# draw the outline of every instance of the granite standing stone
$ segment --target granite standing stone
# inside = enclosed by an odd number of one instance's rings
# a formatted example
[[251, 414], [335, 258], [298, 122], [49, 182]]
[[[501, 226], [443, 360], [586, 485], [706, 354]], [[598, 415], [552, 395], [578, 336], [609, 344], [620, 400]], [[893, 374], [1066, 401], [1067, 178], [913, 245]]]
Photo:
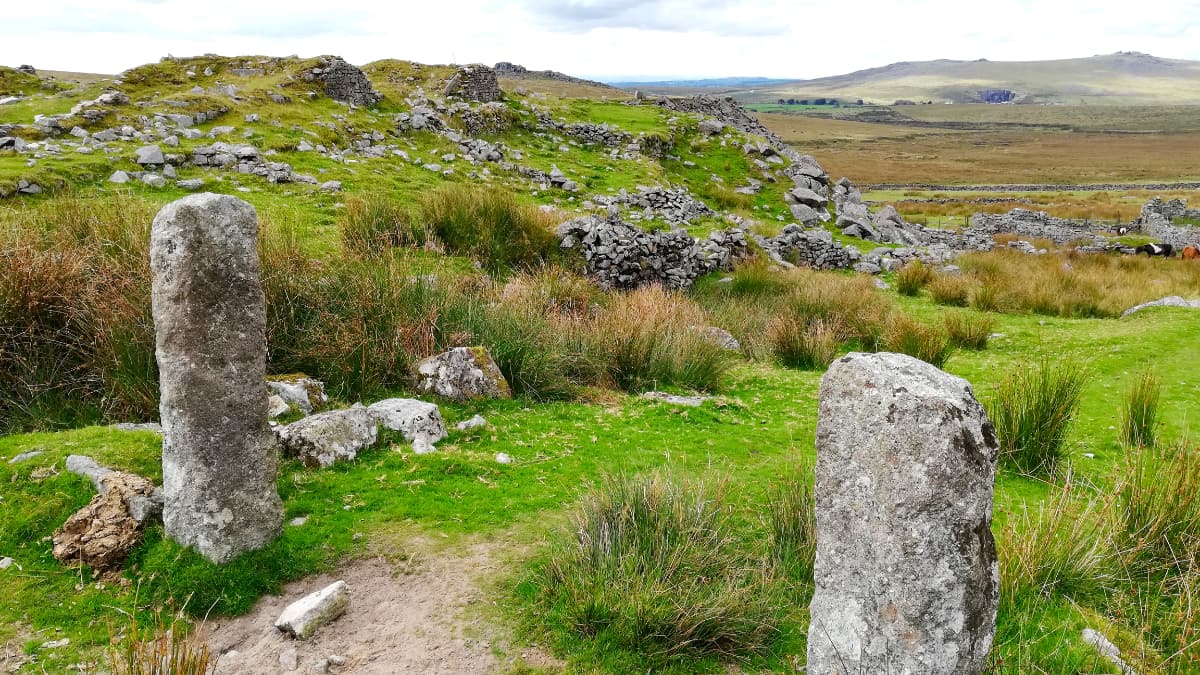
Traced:
[[816, 590], [811, 605], [807, 672], [812, 674], [899, 673], [983, 673], [994, 636], [998, 599], [999, 571], [991, 528], [997, 445], [994, 429], [966, 381], [906, 355], [852, 353], [831, 365], [821, 382], [816, 440], [818, 454], [815, 479], [817, 542], [815, 573]]
[[195, 546], [208, 560], [222, 564], [244, 552], [264, 547], [282, 532], [282, 505], [276, 487], [278, 446], [267, 422], [265, 311], [257, 249], [257, 218], [252, 205], [233, 197], [206, 193], [186, 197], [165, 206], [154, 219], [151, 235], [152, 301], [161, 392], [160, 409], [163, 431], [164, 522], [167, 536], [186, 546]]

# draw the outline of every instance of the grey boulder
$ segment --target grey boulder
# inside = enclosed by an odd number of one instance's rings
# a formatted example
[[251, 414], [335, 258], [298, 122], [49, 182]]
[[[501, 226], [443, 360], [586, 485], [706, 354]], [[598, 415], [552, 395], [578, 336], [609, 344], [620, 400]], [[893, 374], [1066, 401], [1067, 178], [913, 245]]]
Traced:
[[285, 456], [299, 458], [307, 467], [328, 467], [339, 461], [353, 460], [359, 452], [374, 445], [377, 439], [378, 425], [375, 419], [365, 407], [356, 406], [348, 409], [330, 411], [310, 416], [280, 428], [276, 432], [283, 446]]

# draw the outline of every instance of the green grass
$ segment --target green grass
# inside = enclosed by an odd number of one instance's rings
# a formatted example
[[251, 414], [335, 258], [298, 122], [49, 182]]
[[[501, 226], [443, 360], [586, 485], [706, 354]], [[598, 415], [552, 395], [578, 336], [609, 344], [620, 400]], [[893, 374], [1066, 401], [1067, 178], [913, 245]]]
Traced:
[[[187, 606], [190, 615], [241, 613], [285, 583], [366, 555], [401, 555], [410, 535], [443, 538], [450, 554], [477, 538], [503, 539], [510, 555], [492, 591], [502, 625], [550, 607], [549, 620], [528, 622], [526, 640], [550, 644], [572, 669], [589, 672], [721, 672], [734, 650], [743, 669], [785, 672], [803, 663], [811, 569], [811, 464], [820, 370], [830, 357], [829, 340], [783, 367], [776, 366], [768, 329], [782, 316], [800, 332], [821, 321], [837, 331], [832, 349], [898, 349], [938, 363], [970, 381], [980, 399], [996, 399], [1013, 369], [1045, 361], [1088, 366], [1073, 422], [1057, 442], [1057, 464], [1070, 470], [1072, 488], [1007, 464], [998, 475], [995, 529], [1000, 541], [1024, 542], [1010, 562], [1030, 571], [1000, 612], [995, 655], [997, 672], [1091, 672], [1107, 668], [1078, 637], [1082, 627], [1101, 627], [1147, 671], [1196, 637], [1188, 600], [1200, 585], [1182, 562], [1195, 525], [1195, 461], [1173, 443], [1186, 434], [1200, 389], [1193, 345], [1200, 315], [1166, 307], [1112, 319], [1144, 288], [1078, 288], [1057, 259], [1040, 261], [1055, 297], [985, 298], [986, 285], [1012, 293], [1016, 284], [988, 281], [996, 261], [973, 260], [962, 269], [980, 282], [965, 301], [1006, 314], [947, 308], [924, 293], [879, 293], [865, 276], [774, 272], [759, 264], [702, 279], [690, 293], [605, 294], [571, 271], [542, 240], [511, 243], [541, 205], [572, 215], [590, 195], [659, 184], [685, 186], [715, 209], [751, 218], [765, 234], [781, 226], [783, 184], [765, 183], [758, 196], [731, 193], [760, 172], [739, 148], [745, 138], [700, 139], [690, 119], [652, 106], [512, 95], [505, 104], [519, 123], [487, 137], [508, 146], [510, 160], [546, 171], [556, 165], [585, 188], [580, 194], [545, 190], [500, 167], [439, 159], [457, 146], [429, 132], [397, 133], [391, 119], [417, 87], [435, 88], [450, 69], [385, 60], [367, 67], [387, 98], [376, 110], [350, 109], [283, 84], [302, 61], [285, 61], [262, 76], [236, 80], [247, 99], [201, 130], [226, 123], [300, 172], [344, 183], [342, 195], [190, 167], [181, 176], [207, 178], [207, 189], [250, 200], [262, 217], [265, 283], [271, 308], [271, 370], [319, 374], [343, 403], [406, 394], [412, 359], [454, 344], [487, 344], [518, 395], [517, 400], [441, 405], [449, 425], [480, 412], [492, 423], [486, 431], [452, 433], [435, 454], [417, 456], [390, 438], [355, 461], [317, 472], [285, 461], [278, 477], [287, 517], [308, 516], [269, 547], [217, 568], [150, 529], [124, 569], [137, 593], [58, 565], [46, 537], [92, 495], [87, 481], [63, 471], [67, 454], [90, 454], [105, 464], [161, 480], [158, 436], [85, 426], [102, 421], [143, 421], [155, 415], [152, 351], [144, 315], [144, 226], [155, 209], [184, 192], [105, 183], [113, 169], [132, 170], [132, 145], [111, 162], [101, 154], [48, 157], [27, 168], [23, 156], [0, 154], [0, 185], [26, 177], [72, 190], [0, 203], [0, 239], [24, 263], [84, 256], [74, 283], [48, 297], [33, 329], [52, 331], [63, 316], [81, 316], [70, 349], [44, 349], [3, 386], [5, 402], [28, 407], [14, 430], [42, 426], [68, 430], [0, 436], [0, 553], [22, 565], [0, 575], [0, 640], [21, 644], [38, 630], [73, 640], [56, 661], [30, 647], [48, 671], [82, 658], [103, 658], [111, 627], [127, 623], [121, 610]], [[603, 501], [592, 489], [614, 474], [643, 486], [651, 475], [670, 476], [670, 504], [697, 503], [697, 484], [722, 485], [720, 511], [704, 511], [686, 556], [693, 561], [724, 560], [719, 584], [684, 575], [690, 598], [713, 602], [725, 612], [769, 609], [771, 634], [721, 629], [699, 650], [662, 636], [688, 634], [686, 613], [668, 612], [667, 593], [632, 576], [621, 559], [572, 587], [601, 598], [614, 621], [581, 635], [570, 613], [588, 609], [528, 586], [528, 563], [554, 557], [544, 540], [572, 536], [567, 519]], [[613, 158], [608, 148], [588, 148], [533, 134], [524, 125], [534, 104], [565, 121], [601, 122], [671, 141], [674, 158]], [[127, 81], [135, 102], [116, 117], [164, 112], [193, 85], [212, 86], [234, 60], [205, 58], [152, 64]], [[294, 150], [301, 140], [331, 144], [346, 134], [378, 132], [410, 154], [343, 162]], [[1129, 392], [1149, 365], [1163, 376], [1155, 415], [1137, 406], [1139, 429], [1155, 431], [1155, 446], [1129, 450], [1122, 429]], [[11, 298], [50, 288], [61, 267], [45, 266], [43, 276], [22, 278], [5, 266], [0, 329], [11, 329]], [[28, 122], [34, 112], [62, 112], [99, 89], [0, 107], [0, 121]], [[627, 394], [650, 388], [721, 393], [698, 409], [651, 402]], [[1119, 271], [1193, 288], [1185, 268], [1130, 268], [1108, 260], [1094, 274], [1105, 281]], [[742, 355], [725, 353], [697, 337], [704, 324], [725, 327], [743, 342]], [[1089, 558], [1099, 533], [1118, 543], [1112, 554], [1144, 579]], [[486, 184], [504, 203], [476, 212], [463, 194]], [[91, 375], [72, 388], [55, 368], [64, 354]], [[641, 556], [671, 528], [651, 528], [626, 541]], [[456, 194], [443, 219], [421, 214], [422, 200]], [[626, 620], [637, 596], [660, 631]], [[123, 322], [98, 323], [96, 309], [115, 301]], [[713, 217], [691, 225], [696, 236], [727, 225]], [[45, 454], [11, 466], [7, 458], [34, 449]], [[292, 104], [269, 103], [268, 90], [285, 91]], [[448, 176], [420, 168], [433, 160], [454, 171]], [[1013, 276], [1027, 276], [1033, 261], [1020, 257]], [[735, 650], [721, 635], [751, 635]], [[212, 140], [182, 141], [180, 153]], [[264, 122], [243, 123], [247, 112], [260, 112]]]

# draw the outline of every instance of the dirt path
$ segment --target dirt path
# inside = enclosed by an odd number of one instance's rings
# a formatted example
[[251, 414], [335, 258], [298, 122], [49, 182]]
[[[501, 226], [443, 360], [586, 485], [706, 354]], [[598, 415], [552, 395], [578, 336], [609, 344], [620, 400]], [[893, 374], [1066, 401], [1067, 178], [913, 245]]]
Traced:
[[[406, 673], [476, 674], [502, 672], [515, 663], [556, 670], [556, 661], [535, 650], [507, 654], [504, 631], [479, 618], [470, 605], [487, 600], [478, 582], [498, 571], [496, 544], [475, 544], [463, 550], [448, 551], [397, 563], [381, 558], [353, 561], [334, 573], [314, 576], [286, 586], [281, 597], [264, 596], [249, 614], [232, 619], [210, 620], [206, 630], [208, 643], [218, 657], [217, 674], [272, 675], [285, 672], [312, 673], [324, 672], [366, 674]], [[342, 617], [318, 631], [311, 639], [301, 642], [285, 637], [272, 624], [288, 604], [339, 579], [345, 581], [351, 593], [350, 608]], [[322, 663], [336, 662], [340, 656], [346, 663], [323, 669]]]

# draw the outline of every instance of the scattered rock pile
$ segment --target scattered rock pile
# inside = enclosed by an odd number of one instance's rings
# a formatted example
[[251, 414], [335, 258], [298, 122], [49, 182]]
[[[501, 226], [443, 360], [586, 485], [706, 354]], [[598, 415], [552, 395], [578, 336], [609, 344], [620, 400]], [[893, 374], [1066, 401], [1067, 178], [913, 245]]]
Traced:
[[503, 100], [503, 93], [500, 89], [495, 71], [485, 65], [474, 64], [460, 67], [447, 83], [444, 90], [444, 95], [448, 97], [458, 97], [467, 100], [486, 103]]
[[315, 178], [294, 173], [290, 165], [282, 162], [273, 162], [265, 160], [260, 150], [252, 145], [232, 145], [221, 141], [208, 146], [200, 146], [193, 149], [192, 162], [195, 166], [235, 169], [238, 173], [254, 175], [265, 178], [272, 183], [284, 183], [301, 182], [316, 184]]
[[601, 196], [594, 198], [596, 203], [604, 205], [625, 205], [631, 208], [643, 210], [639, 218], [652, 221], [656, 215], [669, 224], [676, 225], [686, 224], [698, 218], [715, 216], [716, 212], [692, 195], [684, 188], [672, 188], [660, 186], [649, 187], [639, 186], [636, 193], [630, 193], [623, 189], [614, 197]]
[[578, 250], [584, 259], [587, 272], [606, 288], [628, 289], [647, 284], [658, 283], [674, 288], [687, 288], [700, 276], [718, 269], [726, 269], [749, 253], [744, 232], [734, 229], [714, 233], [705, 241], [696, 240], [682, 230], [663, 232], [648, 232], [633, 225], [622, 222], [617, 211], [612, 209], [607, 219], [591, 216], [574, 219], [559, 226], [557, 233], [562, 248]]
[[613, 147], [625, 147], [635, 142], [635, 137], [630, 133], [608, 124], [580, 123], [568, 123], [557, 120], [552, 115], [545, 111], [538, 111], [536, 114], [538, 127], [543, 130], [555, 132], [574, 138], [583, 143]]
[[754, 117], [740, 104], [731, 97], [715, 97], [703, 95], [690, 97], [660, 97], [654, 101], [659, 106], [682, 113], [695, 113], [713, 118], [741, 132], [765, 137], [775, 148], [786, 147], [780, 138], [764, 126], [758, 119]]

